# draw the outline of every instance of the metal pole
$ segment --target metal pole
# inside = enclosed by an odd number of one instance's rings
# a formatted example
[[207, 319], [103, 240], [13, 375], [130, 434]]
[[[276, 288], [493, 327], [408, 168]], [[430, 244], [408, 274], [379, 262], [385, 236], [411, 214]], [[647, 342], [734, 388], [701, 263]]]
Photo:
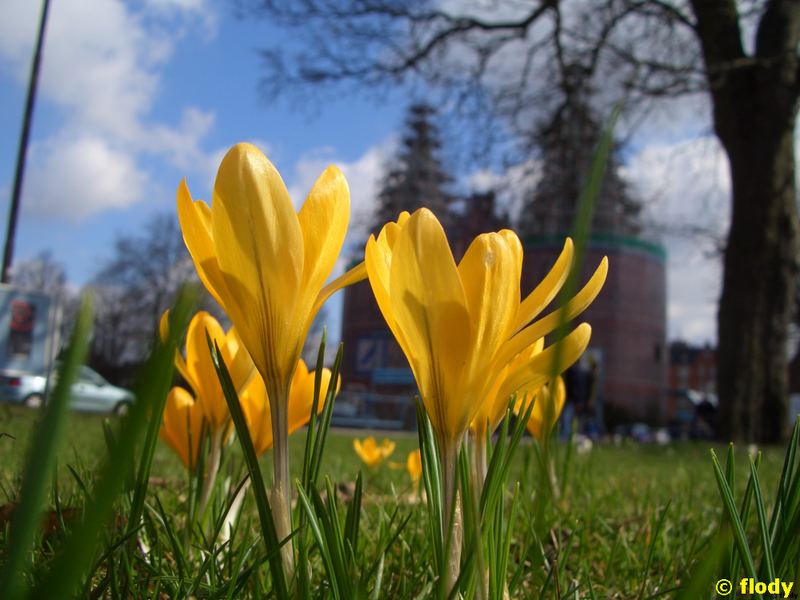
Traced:
[[22, 131], [20, 137], [12, 195], [9, 210], [0, 281], [8, 284], [13, 256], [14, 243], [22, 185], [25, 167], [27, 149], [32, 119], [40, 68], [47, 17], [50, 1], [43, 0], [37, 40], [28, 88]]

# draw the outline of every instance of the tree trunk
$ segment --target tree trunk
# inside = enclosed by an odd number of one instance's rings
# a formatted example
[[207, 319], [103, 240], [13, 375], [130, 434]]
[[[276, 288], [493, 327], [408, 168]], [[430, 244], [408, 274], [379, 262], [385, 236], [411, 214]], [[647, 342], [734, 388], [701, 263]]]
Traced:
[[797, 272], [798, 238], [793, 139], [798, 97], [798, 60], [796, 49], [800, 40], [800, 4], [793, 0], [770, 0], [765, 3], [756, 31], [754, 55], [745, 54], [736, 1], [732, 0], [691, 0], [698, 39], [702, 48], [714, 114], [714, 128], [728, 155], [732, 185], [731, 221], [724, 263], [723, 286], [718, 315], [718, 366], [717, 379], [720, 404], [720, 432], [727, 440], [777, 442], [785, 435], [788, 387], [787, 333], [791, 316]]
[[724, 141], [730, 164], [732, 180], [732, 215], [724, 266], [723, 286], [718, 315], [719, 348], [718, 353], [718, 390], [721, 403], [720, 432], [727, 438], [742, 441], [778, 441], [785, 432], [788, 386], [787, 331], [791, 316], [795, 285], [798, 236], [794, 175], [793, 126], [774, 123], [769, 127], [763, 120], [777, 120], [773, 114], [751, 115], [749, 135], [741, 135], [743, 122], [738, 123], [739, 135], [720, 136]]

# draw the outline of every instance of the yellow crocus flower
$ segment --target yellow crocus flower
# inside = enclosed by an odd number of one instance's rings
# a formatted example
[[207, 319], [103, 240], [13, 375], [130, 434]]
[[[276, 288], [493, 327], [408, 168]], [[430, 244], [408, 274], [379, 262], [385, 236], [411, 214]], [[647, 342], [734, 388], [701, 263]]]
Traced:
[[253, 144], [239, 143], [229, 150], [219, 168], [213, 191], [211, 207], [201, 201], [193, 201], [185, 181], [181, 182], [177, 195], [178, 214], [184, 239], [202, 281], [227, 312], [272, 394], [286, 402], [290, 383], [310, 325], [322, 304], [336, 290], [365, 278], [364, 265], [360, 264], [329, 284], [324, 285], [335, 265], [346, 234], [350, 211], [349, 190], [343, 174], [334, 166], [328, 167], [315, 183], [300, 211], [296, 212], [280, 174], [268, 159]]
[[516, 235], [508, 230], [480, 235], [472, 242], [460, 263], [456, 264], [442, 227], [431, 211], [423, 208], [410, 215], [402, 214], [396, 223], [388, 223], [376, 238], [371, 236], [366, 246], [365, 260], [370, 282], [380, 310], [409, 361], [434, 430], [444, 447], [457, 446], [499, 378], [504, 380], [497, 392], [506, 397], [522, 387], [535, 390], [551, 378], [554, 358], [559, 357], [559, 372], [576, 361], [588, 344], [591, 330], [589, 324], [581, 324], [565, 337], [560, 348], [552, 346], [533, 353], [529, 360], [515, 361], [519, 354], [537, 347], [543, 337], [584, 310], [599, 293], [607, 272], [607, 259], [603, 259], [589, 282], [565, 307], [530, 323], [557, 293], [566, 277], [566, 272], [545, 278], [546, 287], [539, 286], [524, 300], [520, 302], [520, 280], [522, 268], [522, 247]]
[[[268, 394], [264, 383], [260, 376], [255, 376], [240, 398], [242, 407], [256, 454], [259, 456], [272, 448], [273, 442], [271, 418]], [[289, 435], [309, 423], [313, 403], [315, 383], [315, 371], [309, 371], [304, 361], [300, 359], [294, 374], [290, 391], [288, 410], [288, 429]], [[324, 367], [321, 376], [318, 414], [322, 411], [331, 377], [331, 371]], [[337, 382], [336, 391], [340, 386]]]
[[207, 335], [218, 345], [233, 382], [238, 391], [243, 391], [253, 377], [255, 370], [251, 358], [243, 346], [235, 329], [232, 328], [226, 333], [216, 319], [206, 311], [199, 311], [192, 317], [187, 330], [186, 339], [185, 358], [177, 353], [175, 360], [176, 367], [194, 392], [195, 400], [201, 408], [208, 422], [212, 433], [220, 430], [229, 428], [231, 420], [229, 409], [212, 361]]
[[[443, 496], [442, 527], [448, 530], [456, 500], [455, 473], [458, 452], [463, 438], [499, 378], [504, 381], [496, 393], [506, 397], [523, 386], [535, 390], [578, 359], [589, 343], [591, 327], [581, 323], [557, 345], [542, 349], [520, 364], [511, 364], [520, 353], [530, 351], [540, 339], [584, 310], [599, 293], [607, 272], [607, 258], [603, 259], [589, 282], [566, 306], [534, 322], [539, 313], [550, 303], [564, 283], [571, 263], [571, 242], [567, 241], [567, 255], [553, 272], [527, 297], [521, 301], [520, 285], [523, 251], [518, 237], [511, 230], [482, 234], [475, 238], [457, 265], [440, 222], [429, 209], [421, 208], [409, 216], [406, 212], [366, 242], [365, 262], [371, 287], [381, 312], [409, 362], [438, 442], [443, 472]], [[460, 547], [453, 541], [444, 574], [444, 590], [449, 593], [458, 576]]]
[[[176, 369], [193, 391], [193, 395], [181, 388], [174, 388], [170, 393], [174, 405], [165, 407], [164, 420], [168, 419], [168, 410], [177, 410], [175, 406], [181, 406], [188, 411], [187, 398], [192, 401], [192, 414], [198, 413], [205, 424], [211, 440], [209, 457], [199, 500], [200, 512], [204, 510], [212, 492], [220, 462], [222, 446], [233, 430], [229, 409], [212, 361], [208, 338], [216, 343], [225, 362], [237, 391], [243, 390], [256, 372], [253, 363], [233, 327], [226, 333], [215, 318], [207, 312], [199, 311], [192, 318], [187, 328], [185, 357], [176, 350], [174, 361]], [[169, 312], [165, 310], [160, 321], [159, 330], [162, 339], [166, 339], [169, 325]], [[198, 429], [196, 436], [201, 435]]]
[[372, 468], [376, 467], [392, 454], [396, 445], [396, 443], [385, 438], [379, 446], [373, 436], [369, 436], [362, 441], [358, 439], [353, 439], [353, 448], [356, 453], [366, 465]]
[[413, 483], [417, 483], [422, 477], [422, 468], [421, 453], [419, 449], [409, 452], [406, 463], [406, 468]]
[[204, 416], [202, 409], [194, 400], [189, 392], [182, 388], [176, 386], [171, 389], [166, 401], [160, 432], [160, 436], [178, 455], [187, 469], [193, 469], [197, 462], [198, 452], [203, 434]]
[[[566, 389], [563, 378], [559, 376], [555, 381], [555, 394], [551, 393], [552, 383], [541, 387], [537, 392], [534, 399], [534, 404], [527, 425], [527, 429], [536, 439], [541, 440], [550, 433], [558, 420], [564, 407], [566, 396]], [[521, 412], [525, 402], [517, 403], [518, 412]]]
[[491, 434], [499, 425], [505, 415], [512, 393], [528, 391], [524, 382], [519, 390], [509, 389], [508, 383], [517, 371], [525, 369], [530, 360], [544, 349], [544, 338], [540, 338], [527, 349], [521, 352], [507, 365], [501, 369], [485, 399], [481, 402], [478, 410], [470, 425], [470, 431], [478, 439], [483, 439], [487, 434]]
[[[349, 190], [344, 175], [334, 166], [328, 167], [316, 181], [301, 209], [297, 213], [279, 172], [260, 150], [251, 144], [241, 143], [231, 148], [221, 162], [213, 189], [211, 207], [201, 201], [193, 201], [185, 181], [180, 184], [177, 194], [177, 208], [183, 236], [201, 280], [226, 311], [263, 379], [269, 395], [274, 448], [271, 498], [277, 534], [282, 540], [291, 534], [288, 435], [288, 409], [291, 381], [309, 329], [321, 306], [335, 290], [366, 278], [363, 262], [326, 285], [338, 258], [346, 234], [350, 211]], [[291, 578], [293, 563], [291, 545], [287, 543], [282, 550], [287, 577]]]

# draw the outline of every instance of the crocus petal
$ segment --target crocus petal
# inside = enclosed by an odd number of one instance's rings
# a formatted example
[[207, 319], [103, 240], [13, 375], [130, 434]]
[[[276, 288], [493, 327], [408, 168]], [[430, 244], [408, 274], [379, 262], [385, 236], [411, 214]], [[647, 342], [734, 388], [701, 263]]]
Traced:
[[255, 366], [249, 354], [243, 344], [236, 329], [232, 327], [225, 336], [225, 342], [223, 346], [221, 343], [221, 351], [233, 383], [236, 387], [237, 391], [240, 395], [250, 382], [251, 378], [256, 374]]
[[312, 309], [311, 316], [308, 323], [309, 327], [321, 307], [333, 293], [343, 288], [359, 282], [367, 278], [367, 271], [364, 262], [361, 262], [324, 286], [320, 292]]
[[163, 312], [161, 317], [159, 321], [159, 337], [162, 342], [167, 342], [169, 335], [169, 308]]
[[363, 440], [353, 439], [353, 448], [356, 453], [367, 466], [374, 467], [382, 462], [391, 455], [395, 448], [395, 442], [384, 439], [379, 447], [373, 436], [369, 436]]
[[191, 469], [196, 463], [198, 449], [201, 441], [203, 425], [203, 413], [195, 403], [188, 391], [180, 387], [173, 387], [170, 391], [166, 400], [160, 433], [160, 437], [170, 445], [179, 456], [186, 467]]
[[415, 362], [414, 349], [405, 339], [403, 333], [396, 325], [389, 293], [389, 283], [393, 249], [401, 228], [407, 223], [409, 216], [408, 212], [402, 212], [397, 223], [391, 222], [384, 225], [377, 238], [371, 235], [365, 249], [365, 266], [373, 293], [380, 310], [389, 328], [408, 358], [410, 363]]
[[427, 411], [438, 431], [453, 438], [458, 436], [467, 428], [472, 407], [463, 405], [462, 398], [446, 396], [458, 390], [469, 351], [472, 334], [466, 297], [457, 268], [441, 225], [430, 210], [420, 209], [413, 214], [400, 232], [394, 247], [390, 275], [390, 299], [392, 312], [403, 339], [413, 351], [412, 367]]
[[297, 336], [292, 317], [303, 272], [304, 256], [302, 231], [288, 192], [277, 170], [259, 150], [250, 144], [237, 144], [227, 153], [220, 166], [214, 188], [211, 211], [213, 239], [228, 293], [224, 301], [225, 307], [257, 366], [266, 380], [287, 388], [302, 342]]
[[562, 323], [567, 323], [585, 310], [597, 296], [602, 288], [608, 272], [608, 259], [604, 257], [593, 275], [583, 288], [563, 307], [536, 321], [516, 334], [501, 348], [495, 361], [496, 368], [506, 364], [516, 355], [536, 340], [552, 332]]
[[300, 308], [310, 313], [313, 305], [317, 300], [317, 295], [330, 275], [338, 258], [347, 230], [350, 213], [350, 195], [346, 179], [339, 169], [334, 166], [329, 166], [316, 181], [298, 214], [304, 245], [304, 256], [302, 289], [314, 295], [307, 299], [308, 305]]
[[[290, 434], [308, 424], [313, 405], [316, 373], [315, 371], [309, 372], [303, 361], [299, 361], [298, 366], [293, 377], [288, 409], [288, 425]], [[326, 399], [326, 394], [331, 377], [330, 369], [323, 369], [320, 378], [320, 392], [317, 410], [317, 415], [322, 412]]]
[[239, 399], [248, 427], [248, 431], [252, 441], [256, 455], [260, 456], [272, 447], [273, 442], [271, 420], [271, 415], [266, 387], [260, 375], [255, 375]]
[[181, 180], [177, 193], [177, 211], [184, 241], [191, 256], [199, 277], [201, 281], [212, 296], [224, 308], [221, 296], [226, 295], [225, 282], [218, 263], [211, 227], [211, 211], [207, 204], [201, 201], [193, 201], [185, 180]]
[[355, 452], [363, 462], [367, 462], [365, 455], [363, 446], [360, 440], [355, 437], [352, 442], [353, 448]]
[[396, 447], [396, 443], [387, 439], [384, 439], [379, 450], [380, 453], [383, 459], [388, 458], [394, 451]]
[[293, 380], [293, 386], [295, 383], [295, 381], [303, 379], [310, 373], [304, 359], [299, 359], [294, 373]]
[[419, 449], [409, 452], [406, 463], [406, 467], [410, 477], [414, 483], [418, 482], [421, 478], [422, 474], [422, 470], [421, 453]]
[[566, 397], [566, 390], [564, 382], [562, 378], [558, 377], [555, 382], [555, 394], [552, 393], [553, 382], [546, 386], [540, 389], [536, 396], [527, 427], [531, 435], [541, 440], [544, 434], [549, 433], [555, 425], [562, 412]]
[[391, 260], [391, 249], [386, 242], [385, 238], [376, 240], [372, 235], [367, 243], [365, 251], [365, 264], [373, 294], [386, 323], [395, 338], [405, 353], [411, 365], [419, 362], [414, 349], [406, 340], [402, 330], [397, 326], [394, 316], [389, 291], [389, 287]]
[[196, 400], [200, 405], [213, 430], [227, 425], [230, 419], [230, 415], [228, 409], [211, 356], [207, 335], [220, 346], [221, 352], [226, 340], [225, 333], [215, 318], [205, 311], [199, 311], [191, 320], [187, 329], [186, 342], [187, 351], [186, 366], [190, 384], [196, 393]]
[[[191, 386], [191, 377], [189, 373], [184, 359], [179, 350], [176, 349], [174, 361], [174, 366], [184, 380]], [[169, 308], [162, 313], [162, 314], [159, 324], [159, 335], [162, 342], [166, 342], [169, 336]]]
[[[259, 375], [255, 375], [240, 398], [254, 446], [258, 455], [262, 454], [271, 448], [273, 443], [269, 399], [265, 384]], [[309, 372], [304, 362], [300, 360], [294, 373], [290, 390], [288, 409], [288, 433], [293, 433], [308, 424], [313, 403], [314, 388], [316, 375], [314, 371]], [[330, 369], [323, 369], [321, 376], [321, 391], [318, 406], [318, 414], [322, 411], [326, 399], [325, 395], [331, 376]]]
[[558, 343], [550, 346], [513, 371], [509, 373], [500, 389], [499, 396], [509, 398], [511, 394], [537, 389], [553, 378], [553, 375], [564, 371], [577, 361], [588, 345], [591, 335], [591, 326], [583, 322]]
[[571, 238], [566, 238], [562, 251], [553, 266], [548, 273], [530, 294], [524, 299], [519, 308], [514, 328], [516, 332], [523, 327], [538, 315], [557, 295], [567, 278], [573, 262], [574, 247]]
[[540, 339], [515, 357], [509, 364], [505, 366], [495, 378], [488, 392], [482, 394], [483, 399], [470, 427], [476, 436], [482, 438], [487, 432], [491, 433], [498, 427], [509, 405], [510, 396], [501, 390], [510, 373], [514, 373], [518, 369], [523, 368], [534, 356], [542, 351], [544, 346], [544, 337]]
[[[488, 233], [475, 237], [457, 268], [464, 288], [472, 329], [471, 353], [467, 369], [471, 376], [482, 383], [486, 379], [491, 357], [502, 342], [510, 336], [510, 329], [519, 305], [519, 277], [517, 258], [504, 237], [497, 233]], [[475, 382], [467, 381], [465, 385], [471, 388]]]
[[515, 271], [516, 275], [515, 280], [518, 284], [521, 279], [524, 251], [520, 240], [516, 233], [508, 229], [504, 229], [497, 232], [505, 241], [515, 260]]

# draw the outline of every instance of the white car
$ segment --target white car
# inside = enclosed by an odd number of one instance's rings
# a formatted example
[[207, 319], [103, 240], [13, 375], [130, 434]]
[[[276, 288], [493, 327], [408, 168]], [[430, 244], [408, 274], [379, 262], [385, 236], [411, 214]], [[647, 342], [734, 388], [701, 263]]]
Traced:
[[[77, 379], [71, 387], [71, 407], [77, 411], [125, 414], [134, 400], [134, 395], [128, 390], [110, 384], [100, 374], [88, 367], [81, 366]], [[44, 404], [47, 385], [47, 378], [43, 375], [0, 373], [0, 399], [11, 403], [22, 404], [31, 408], [38, 408]]]

